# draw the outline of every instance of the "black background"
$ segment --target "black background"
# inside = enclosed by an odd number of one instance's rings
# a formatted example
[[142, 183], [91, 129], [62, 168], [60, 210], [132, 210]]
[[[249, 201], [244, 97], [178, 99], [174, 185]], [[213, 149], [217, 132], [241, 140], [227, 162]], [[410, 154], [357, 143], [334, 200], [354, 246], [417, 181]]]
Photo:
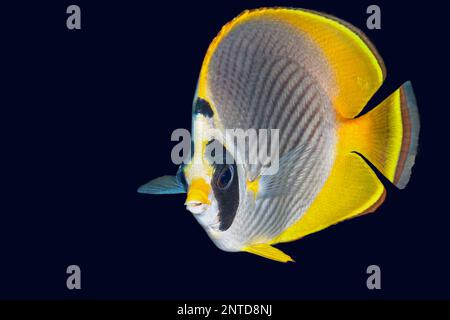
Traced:
[[[299, 1], [114, 1], [21, 1], [0, 5], [1, 35], [1, 117], [0, 298], [205, 299], [221, 298], [225, 299], [406, 298], [450, 298], [448, 212], [448, 51], [448, 17], [441, 1]], [[176, 173], [170, 158], [172, 131], [177, 128], [190, 128], [191, 105], [202, 60], [210, 42], [224, 24], [245, 9], [264, 6], [290, 6], [328, 12], [362, 29], [374, 43], [385, 60], [388, 72], [386, 83], [370, 104], [374, 105], [407, 80], [412, 80], [418, 102], [422, 125], [419, 152], [410, 183], [402, 192], [388, 185], [387, 200], [376, 213], [336, 225], [299, 241], [278, 246], [296, 259], [296, 263], [282, 264], [244, 253], [227, 253], [217, 249], [184, 206], [184, 196], [145, 196], [135, 192], [138, 186], [157, 176]], [[82, 12], [82, 30], [72, 32], [66, 28], [66, 9], [69, 4], [79, 4]], [[382, 272], [382, 291], [369, 291], [366, 287], [366, 267], [372, 264], [380, 265]], [[66, 267], [75, 263], [82, 268], [82, 291], [66, 289]], [[366, 7], [371, 4], [381, 5], [382, 30], [366, 29]]]

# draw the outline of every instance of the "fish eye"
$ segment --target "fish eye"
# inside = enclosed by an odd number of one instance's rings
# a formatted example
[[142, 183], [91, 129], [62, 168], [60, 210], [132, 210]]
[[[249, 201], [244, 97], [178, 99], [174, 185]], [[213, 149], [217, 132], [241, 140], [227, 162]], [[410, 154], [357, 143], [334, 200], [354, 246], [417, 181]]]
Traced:
[[221, 170], [216, 180], [216, 186], [221, 190], [226, 190], [229, 188], [234, 177], [234, 170], [233, 166], [229, 165], [225, 165]]

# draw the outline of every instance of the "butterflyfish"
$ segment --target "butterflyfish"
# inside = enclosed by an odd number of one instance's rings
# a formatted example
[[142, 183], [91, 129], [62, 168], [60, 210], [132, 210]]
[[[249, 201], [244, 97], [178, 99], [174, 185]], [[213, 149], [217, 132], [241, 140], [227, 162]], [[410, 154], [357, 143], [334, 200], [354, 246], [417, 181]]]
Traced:
[[[350, 24], [332, 16], [303, 9], [281, 8], [262, 8], [244, 12], [225, 25], [209, 46], [201, 68], [192, 110], [192, 156], [189, 162], [181, 165], [176, 175], [157, 178], [139, 188], [139, 193], [160, 194], [187, 193], [186, 207], [201, 225], [218, 248], [230, 252], [247, 252], [281, 262], [294, 261], [291, 257], [274, 246], [279, 243], [294, 241], [345, 220], [375, 211], [385, 201], [386, 191], [375, 171], [383, 175], [399, 189], [405, 188], [409, 180], [417, 151], [419, 131], [419, 116], [411, 83], [407, 81], [371, 111], [361, 114], [362, 110], [384, 82], [386, 71], [383, 61], [374, 46], [362, 32]], [[241, 145], [227, 138], [227, 129], [257, 129], [278, 130], [278, 167], [275, 173], [268, 174], [267, 168], [275, 158], [271, 157], [267, 163], [249, 163]], [[226, 157], [236, 161], [213, 161], [207, 151], [211, 144], [220, 145]]]

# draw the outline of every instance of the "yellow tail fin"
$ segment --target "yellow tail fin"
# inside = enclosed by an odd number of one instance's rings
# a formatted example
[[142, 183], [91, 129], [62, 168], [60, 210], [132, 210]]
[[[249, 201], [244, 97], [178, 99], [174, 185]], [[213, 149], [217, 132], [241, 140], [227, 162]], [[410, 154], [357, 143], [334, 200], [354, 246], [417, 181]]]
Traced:
[[342, 140], [346, 141], [345, 145], [349, 152], [356, 152], [362, 155], [367, 159], [387, 178], [399, 188], [402, 189], [407, 185], [411, 174], [411, 169], [414, 163], [417, 150], [420, 125], [417, 107], [412, 87], [410, 82], [406, 82], [386, 99], [375, 108], [368, 113], [360, 117], [348, 120], [344, 120], [340, 133]]

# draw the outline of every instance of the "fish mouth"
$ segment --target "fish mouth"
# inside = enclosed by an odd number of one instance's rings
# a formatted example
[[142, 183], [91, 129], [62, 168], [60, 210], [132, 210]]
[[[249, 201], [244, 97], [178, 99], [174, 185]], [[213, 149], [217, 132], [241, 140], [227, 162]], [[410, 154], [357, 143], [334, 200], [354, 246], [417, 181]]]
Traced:
[[189, 201], [185, 203], [185, 205], [187, 210], [194, 214], [201, 214], [205, 212], [209, 207], [209, 205], [198, 201]]

